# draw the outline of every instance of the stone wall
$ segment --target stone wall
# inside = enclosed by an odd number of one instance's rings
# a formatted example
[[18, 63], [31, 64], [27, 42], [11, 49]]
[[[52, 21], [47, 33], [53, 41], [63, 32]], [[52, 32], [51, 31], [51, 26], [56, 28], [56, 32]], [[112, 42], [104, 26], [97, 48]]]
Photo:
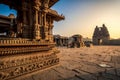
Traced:
[[104, 44], [106, 45], [120, 45], [120, 39], [113, 39], [111, 40], [107, 40], [109, 41]]

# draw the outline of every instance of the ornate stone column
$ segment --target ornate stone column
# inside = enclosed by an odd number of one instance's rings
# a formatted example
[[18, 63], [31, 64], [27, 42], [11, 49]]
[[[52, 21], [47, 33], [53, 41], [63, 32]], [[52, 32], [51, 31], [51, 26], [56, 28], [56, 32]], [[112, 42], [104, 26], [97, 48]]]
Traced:
[[39, 11], [38, 14], [39, 12], [38, 16], [39, 20], [38, 18], [38, 22], [40, 30], [39, 29], [40, 33], [40, 39], [42, 39], [42, 32], [41, 34], [42, 29], [41, 31], [42, 25], [42, 13], [40, 9]]
[[45, 40], [49, 40], [48, 31], [48, 26], [46, 24], [46, 15], [48, 12], [48, 8], [49, 0], [45, 0], [43, 4], [44, 4], [43, 15], [44, 15], [44, 19], [43, 24], [44, 22], [44, 28]]
[[54, 27], [52, 18], [50, 18], [50, 27], [49, 25], [50, 28], [49, 33], [50, 39], [49, 37], [50, 42], [53, 42], [53, 31], [52, 33], [53, 27]]
[[43, 18], [44, 22], [43, 20], [44, 26], [44, 28], [45, 40], [48, 40], [48, 26], [46, 24], [46, 16], [47, 10], [44, 10], [44, 20]]
[[40, 25], [38, 23], [39, 17], [38, 19], [39, 15], [38, 17], [39, 13], [39, 12], [41, 4], [39, 0], [35, 0], [33, 8], [34, 10], [34, 22], [33, 27], [34, 25], [33, 37], [34, 39], [39, 40], [41, 39], [40, 34]]

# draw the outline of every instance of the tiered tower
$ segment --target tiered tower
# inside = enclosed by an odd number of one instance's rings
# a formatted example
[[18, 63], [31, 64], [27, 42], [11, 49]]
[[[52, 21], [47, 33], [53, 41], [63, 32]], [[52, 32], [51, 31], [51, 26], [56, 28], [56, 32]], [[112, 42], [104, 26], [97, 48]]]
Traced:
[[106, 44], [109, 39], [110, 41], [110, 36], [107, 28], [104, 23], [102, 26], [103, 27], [100, 27], [96, 26], [96, 27], [93, 34], [93, 44], [95, 45]]
[[2, 26], [2, 28], [0, 28], [0, 32], [8, 33], [5, 35], [0, 37], [0, 80], [4, 80], [15, 79], [13, 78], [24, 74], [33, 72], [34, 71], [43, 69], [48, 67], [53, 66], [59, 63], [59, 57], [58, 59], [57, 54], [59, 51], [55, 49], [55, 44], [53, 41], [53, 37], [52, 30], [54, 26], [53, 27], [53, 22], [55, 21], [59, 21], [64, 19], [64, 16], [60, 15], [54, 10], [50, 9], [50, 7], [54, 5], [58, 0], [0, 0], [0, 3], [8, 5], [17, 11], [17, 15], [16, 19], [8, 17], [3, 17], [0, 21], [0, 25], [4, 25], [7, 27]]

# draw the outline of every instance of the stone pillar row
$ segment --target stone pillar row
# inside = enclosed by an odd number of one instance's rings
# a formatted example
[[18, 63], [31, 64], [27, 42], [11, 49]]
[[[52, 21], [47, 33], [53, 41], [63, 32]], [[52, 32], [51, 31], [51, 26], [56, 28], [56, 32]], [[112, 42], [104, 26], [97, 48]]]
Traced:
[[[34, 23], [33, 24], [34, 28], [32, 29], [34, 29], [33, 34], [33, 38], [36, 40], [41, 40], [41, 39], [43, 35], [44, 33], [45, 37], [43, 37], [45, 39], [43, 40], [48, 40], [48, 26], [46, 24], [46, 16], [48, 7], [44, 6], [45, 8], [42, 9], [44, 10], [40, 10], [41, 4], [39, 1], [40, 0], [36, 0], [34, 3], [34, 9], [33, 7], [34, 11], [34, 16], [33, 14], [34, 18]], [[39, 29], [41, 29], [41, 27], [45, 28], [42, 30], [44, 30], [42, 35], [40, 31], [42, 31]], [[48, 3], [43, 3], [44, 5], [48, 5]]]
[[[49, 23], [48, 23], [49, 25], [46, 24], [47, 20], [46, 20], [49, 7], [48, 8], [49, 0], [45, 0], [42, 6], [42, 10], [41, 8], [41, 4], [39, 0], [35, 0], [33, 4], [29, 4], [29, 5], [25, 2], [22, 3], [22, 18], [23, 16], [22, 21], [22, 22], [21, 26], [22, 24], [21, 30], [23, 31], [21, 31], [23, 36], [21, 37], [26, 38], [30, 38], [36, 40], [42, 40], [40, 39], [50, 41], [52, 42], [54, 40], [52, 39], [53, 37], [52, 33], [53, 21], [51, 17], [49, 17]], [[42, 31], [41, 33], [41, 29], [43, 29]], [[28, 18], [27, 16], [28, 14]]]

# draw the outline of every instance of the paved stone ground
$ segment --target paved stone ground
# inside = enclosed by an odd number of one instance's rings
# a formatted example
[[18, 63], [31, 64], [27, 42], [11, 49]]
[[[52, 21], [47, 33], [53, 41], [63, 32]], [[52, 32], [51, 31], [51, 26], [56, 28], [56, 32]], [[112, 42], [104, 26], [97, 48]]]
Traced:
[[46, 69], [42, 71], [38, 71], [34, 73], [33, 72], [31, 77], [29, 74], [28, 74], [23, 77], [16, 78], [16, 80], [120, 80], [120, 46], [94, 46], [90, 48], [86, 47], [80, 48], [57, 48], [61, 51], [60, 54], [58, 54], [60, 58], [60, 64], [54, 67], [49, 68], [51, 69]]

